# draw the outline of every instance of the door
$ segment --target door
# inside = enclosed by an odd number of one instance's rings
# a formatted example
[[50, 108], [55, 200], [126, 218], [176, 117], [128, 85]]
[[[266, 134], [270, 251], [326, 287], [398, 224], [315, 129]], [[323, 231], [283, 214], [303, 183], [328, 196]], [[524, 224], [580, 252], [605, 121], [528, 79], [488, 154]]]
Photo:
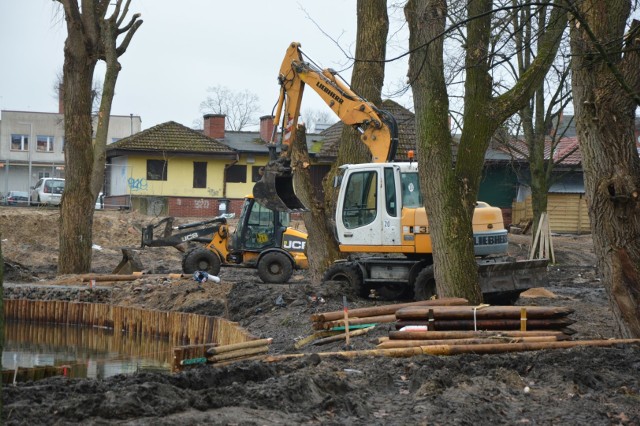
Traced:
[[360, 246], [380, 245], [382, 240], [380, 226], [380, 218], [378, 206], [378, 194], [383, 192], [382, 181], [379, 177], [378, 170], [359, 170], [347, 170], [343, 179], [344, 185], [341, 189], [337, 207], [336, 222], [337, 236], [341, 245]]

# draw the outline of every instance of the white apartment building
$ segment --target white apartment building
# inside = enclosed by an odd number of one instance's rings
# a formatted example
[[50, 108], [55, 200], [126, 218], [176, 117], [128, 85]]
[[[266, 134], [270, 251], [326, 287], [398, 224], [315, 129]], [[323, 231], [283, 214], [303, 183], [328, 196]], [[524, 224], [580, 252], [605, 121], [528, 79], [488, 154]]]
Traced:
[[[41, 177], [64, 177], [64, 115], [60, 113], [13, 111], [1, 110], [0, 117], [0, 193], [5, 193], [9, 191], [28, 191]], [[134, 115], [125, 116], [111, 115], [107, 140], [108, 144], [141, 131], [141, 117]], [[95, 119], [94, 124], [94, 136], [97, 123]]]

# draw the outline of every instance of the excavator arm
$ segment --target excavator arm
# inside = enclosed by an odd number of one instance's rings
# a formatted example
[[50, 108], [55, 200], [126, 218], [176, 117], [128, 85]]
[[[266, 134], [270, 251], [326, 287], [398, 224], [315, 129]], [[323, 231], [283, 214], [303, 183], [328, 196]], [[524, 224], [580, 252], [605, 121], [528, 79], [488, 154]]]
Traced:
[[[265, 166], [263, 178], [254, 186], [253, 193], [256, 200], [271, 209], [279, 211], [296, 211], [305, 210], [303, 203], [298, 199], [293, 188], [294, 171], [291, 165], [291, 147], [294, 142], [304, 89], [307, 85], [316, 92], [340, 119], [345, 124], [353, 126], [361, 133], [361, 140], [368, 148], [372, 156], [372, 162], [390, 162], [394, 159], [398, 143], [398, 131], [394, 117], [389, 113], [379, 109], [373, 104], [357, 94], [331, 69], [322, 70], [311, 63], [304, 61], [299, 42], [292, 42], [288, 48], [281, 66], [278, 80], [281, 87], [274, 120], [276, 124], [268, 145], [271, 161]], [[282, 124], [283, 134], [280, 154], [277, 153], [277, 135], [278, 123]]]

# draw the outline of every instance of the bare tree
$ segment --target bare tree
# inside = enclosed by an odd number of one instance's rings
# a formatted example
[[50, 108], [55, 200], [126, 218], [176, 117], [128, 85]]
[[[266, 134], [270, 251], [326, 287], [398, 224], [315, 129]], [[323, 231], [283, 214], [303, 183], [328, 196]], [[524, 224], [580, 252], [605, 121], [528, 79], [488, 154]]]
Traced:
[[239, 131], [256, 122], [256, 114], [260, 111], [259, 100], [258, 96], [246, 90], [242, 92], [235, 92], [227, 87], [218, 85], [218, 86], [208, 88], [207, 91], [210, 95], [200, 105], [200, 109], [203, 114], [224, 114], [226, 117], [226, 129], [234, 131]]
[[438, 294], [444, 297], [457, 296], [466, 298], [473, 303], [482, 302], [482, 294], [478, 284], [477, 267], [474, 254], [472, 221], [486, 150], [492, 137], [505, 120], [524, 107], [544, 78], [554, 59], [566, 21], [565, 11], [554, 8], [549, 23], [541, 37], [537, 56], [526, 73], [510, 88], [498, 96], [494, 96], [495, 76], [492, 71], [499, 58], [490, 48], [491, 39], [496, 36], [492, 31], [492, 20], [498, 16], [491, 0], [475, 0], [464, 4], [465, 21], [456, 22], [457, 27], [464, 25], [465, 53], [464, 57], [465, 69], [463, 128], [455, 162], [452, 153], [448, 122], [449, 108], [447, 88], [444, 75], [443, 46], [448, 7], [447, 0], [409, 0], [405, 9], [410, 31], [410, 65], [409, 76], [413, 90], [416, 119], [417, 146], [421, 185], [431, 230], [434, 258], [434, 266]]
[[[135, 14], [125, 23], [129, 10], [130, 0], [118, 0], [113, 4], [108, 0], [93, 1], [57, 0], [63, 7], [68, 33], [64, 49], [63, 83], [65, 127], [65, 190], [62, 201], [60, 227], [60, 253], [58, 261], [58, 272], [62, 274], [90, 272], [91, 263], [94, 203], [103, 184], [107, 133], [116, 81], [121, 68], [118, 58], [125, 52], [133, 36], [142, 23], [139, 14]], [[92, 111], [93, 77], [96, 65], [99, 60], [106, 62], [106, 69], [95, 140], [92, 136]]]
[[[567, 127], [559, 128], [566, 107], [572, 100], [570, 86], [570, 67], [568, 61], [568, 33], [566, 33], [560, 48], [562, 54], [558, 55], [549, 73], [527, 104], [518, 112], [523, 133], [525, 146], [523, 150], [521, 146], [507, 141], [505, 145], [515, 153], [528, 159], [529, 167], [528, 171], [532, 198], [534, 236], [542, 213], [547, 212], [548, 190], [554, 182], [554, 170], [559, 163], [574, 153], [575, 149], [567, 151], [559, 158], [554, 159], [554, 155]], [[531, 65], [537, 54], [537, 47], [539, 40], [536, 36], [548, 23], [549, 12], [547, 7], [533, 6], [520, 0], [511, 0], [514, 7], [511, 21], [517, 67], [514, 66], [513, 74], [516, 79], [525, 74]]]
[[571, 13], [570, 29], [572, 58], [572, 82], [577, 132], [581, 150], [589, 215], [598, 264], [610, 301], [610, 305], [617, 320], [620, 336], [640, 338], [640, 160], [636, 144], [635, 113], [640, 102], [640, 38], [640, 22], [635, 20], [627, 27], [631, 12], [631, 2], [619, 0], [602, 1], [565, 1]]
[[331, 124], [335, 123], [337, 119], [333, 113], [326, 110], [305, 109], [302, 115], [303, 121], [308, 128], [314, 130], [312, 131], [318, 133], [317, 124]]

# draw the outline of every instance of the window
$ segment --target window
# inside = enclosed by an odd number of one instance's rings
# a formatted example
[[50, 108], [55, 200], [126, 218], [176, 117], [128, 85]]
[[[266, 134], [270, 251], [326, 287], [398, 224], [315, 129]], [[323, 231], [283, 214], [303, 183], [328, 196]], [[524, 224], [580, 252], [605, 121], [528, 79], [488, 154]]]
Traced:
[[386, 209], [389, 216], [397, 217], [396, 198], [395, 177], [394, 168], [384, 168], [385, 181]]
[[193, 176], [193, 188], [206, 188], [207, 176], [207, 162], [193, 162], [194, 169]]
[[28, 145], [29, 143], [29, 139], [28, 135], [18, 134], [12, 134], [11, 137], [11, 150], [22, 151], [28, 151], [29, 149]]
[[226, 178], [227, 182], [232, 183], [246, 183], [247, 169], [247, 165], [233, 165], [228, 168], [226, 172]]
[[357, 172], [350, 175], [347, 185], [344, 198], [342, 219], [344, 224], [347, 229], [352, 229], [363, 226], [373, 222], [377, 214], [377, 172], [373, 171], [368, 171], [364, 172]]
[[262, 178], [264, 170], [264, 166], [252, 166], [252, 182], [257, 182]]
[[147, 160], [147, 180], [156, 180], [167, 181], [167, 160]]
[[53, 136], [49, 136], [37, 135], [36, 151], [41, 152], [53, 152], [54, 150], [54, 138]]
[[40, 171], [39, 173], [38, 171], [38, 177], [39, 179], [46, 178], [50, 177], [50, 173], [48, 172], [44, 172]]
[[402, 195], [402, 199], [403, 207], [415, 208], [423, 206], [420, 190], [419, 179], [418, 173], [401, 173]]

